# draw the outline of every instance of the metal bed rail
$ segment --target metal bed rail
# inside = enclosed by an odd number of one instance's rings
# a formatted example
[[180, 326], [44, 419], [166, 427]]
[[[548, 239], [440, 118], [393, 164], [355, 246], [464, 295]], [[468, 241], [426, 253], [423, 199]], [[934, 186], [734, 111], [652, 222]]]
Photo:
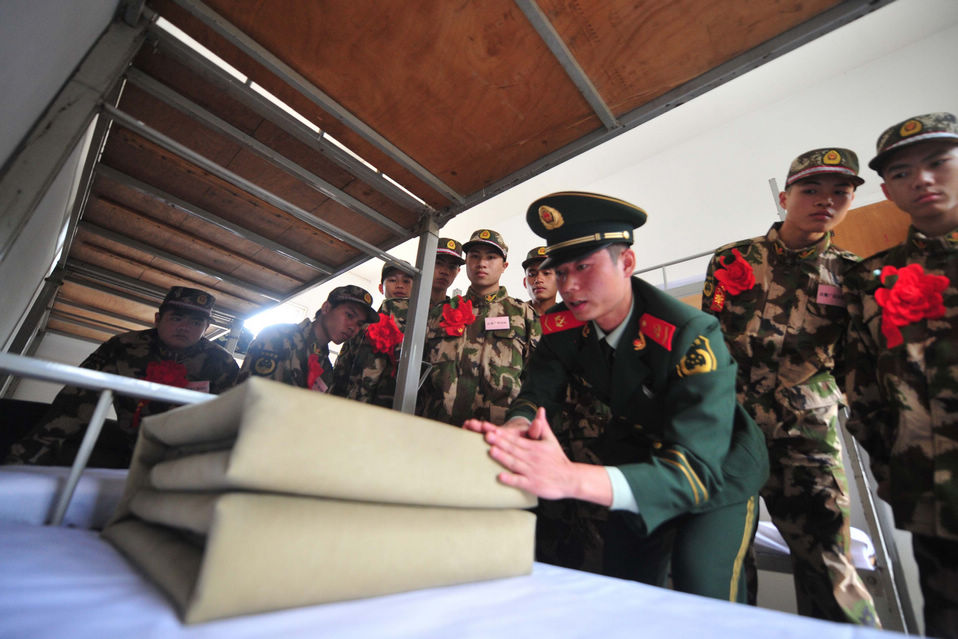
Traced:
[[102, 428], [115, 393], [145, 399], [177, 404], [195, 404], [213, 399], [215, 395], [121, 376], [9, 353], [0, 353], [0, 373], [52, 382], [100, 391], [99, 399], [89, 423], [65, 484], [59, 496], [48, 525], [60, 526], [74, 493], [81, 474], [85, 468]]

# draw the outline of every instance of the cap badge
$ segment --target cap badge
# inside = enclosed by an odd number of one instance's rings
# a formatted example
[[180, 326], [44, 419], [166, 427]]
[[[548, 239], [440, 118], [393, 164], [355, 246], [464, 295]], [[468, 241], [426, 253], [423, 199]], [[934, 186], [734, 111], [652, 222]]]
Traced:
[[553, 230], [562, 226], [564, 222], [563, 218], [560, 212], [554, 208], [546, 205], [540, 206], [538, 211], [540, 220], [545, 228], [548, 230]]
[[448, 249], [453, 250], [455, 250], [456, 246], [456, 244], [454, 240], [449, 240], [446, 245]]
[[479, 238], [485, 240], [489, 239], [490, 237], [490, 233], [488, 230], [484, 230], [479, 233]]
[[825, 153], [823, 157], [823, 163], [827, 165], [837, 165], [841, 163], [842, 159], [841, 154], [837, 151], [833, 149]]
[[367, 304], [371, 304], [372, 300], [371, 296], [369, 293], [365, 293], [363, 298], [364, 300]]
[[903, 124], [900, 130], [900, 135], [903, 137], [907, 137], [916, 134], [922, 130], [922, 123], [915, 119], [911, 119]]
[[546, 255], [546, 248], [544, 247], [539, 247], [537, 250], [537, 254], [542, 256]]

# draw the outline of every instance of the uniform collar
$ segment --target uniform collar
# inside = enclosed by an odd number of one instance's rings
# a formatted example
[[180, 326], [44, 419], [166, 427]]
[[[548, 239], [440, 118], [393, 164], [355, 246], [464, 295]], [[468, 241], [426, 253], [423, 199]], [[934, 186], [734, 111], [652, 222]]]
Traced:
[[313, 323], [319, 321], [319, 317], [312, 320], [308, 318], [302, 321], [297, 327], [307, 347], [307, 353], [315, 353], [324, 356], [328, 356], [329, 351], [328, 344], [320, 344], [315, 335], [313, 328]]
[[615, 328], [611, 331], [607, 333], [601, 329], [597, 323], [593, 320], [591, 322], [596, 333], [597, 339], [601, 341], [604, 338], [613, 349], [617, 349], [629, 322], [633, 315], [635, 307], [635, 296], [633, 293], [629, 311], [623, 321]]
[[907, 243], [912, 247], [926, 253], [946, 253], [958, 250], [958, 228], [954, 229], [948, 233], [940, 236], [930, 237], [926, 235], [913, 226], [909, 226], [907, 238]]
[[783, 222], [776, 222], [767, 233], [766, 238], [773, 248], [775, 255], [787, 261], [814, 260], [824, 253], [831, 247], [833, 232], [829, 231], [824, 237], [817, 242], [809, 246], [799, 249], [789, 249], [781, 239], [780, 230]]
[[508, 296], [506, 288], [501, 285], [496, 292], [486, 295], [480, 295], [470, 286], [466, 294], [465, 299], [471, 300], [476, 304], [488, 304], [502, 299]]

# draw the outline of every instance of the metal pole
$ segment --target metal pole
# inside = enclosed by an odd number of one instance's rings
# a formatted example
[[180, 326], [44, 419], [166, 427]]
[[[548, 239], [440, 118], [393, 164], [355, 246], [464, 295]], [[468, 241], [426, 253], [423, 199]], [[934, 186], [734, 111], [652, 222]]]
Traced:
[[417, 266], [420, 274], [417, 278], [410, 300], [404, 339], [402, 345], [393, 405], [395, 409], [410, 414], [414, 414], [420, 381], [420, 372], [426, 336], [426, 327], [430, 305], [431, 290], [438, 242], [438, 226], [433, 216], [429, 216], [425, 222], [425, 228], [420, 237], [417, 255]]
[[59, 496], [54, 510], [48, 525], [58, 526], [62, 524], [66, 511], [74, 493], [81, 474], [87, 463], [104, 424], [107, 412], [111, 406], [113, 394], [109, 389], [104, 389], [101, 393], [93, 414], [88, 425], [65, 485]]

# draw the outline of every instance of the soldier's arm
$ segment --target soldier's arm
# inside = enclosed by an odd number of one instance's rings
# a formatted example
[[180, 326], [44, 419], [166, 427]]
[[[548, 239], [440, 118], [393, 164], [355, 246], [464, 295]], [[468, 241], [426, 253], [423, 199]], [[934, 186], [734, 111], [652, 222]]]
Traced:
[[224, 349], [219, 349], [209, 355], [212, 361], [212, 369], [210, 377], [210, 393], [215, 394], [221, 394], [235, 385], [239, 372], [239, 368], [232, 356]]
[[[59, 452], [65, 443], [80, 438], [94, 411], [99, 395], [96, 391], [75, 387], [65, 386], [57, 395], [37, 425], [13, 445], [3, 463], [54, 465], [59, 463]], [[115, 339], [111, 339], [101, 345], [79, 365], [83, 368], [112, 373], [117, 373], [116, 360], [117, 355]]]
[[272, 329], [267, 326], [250, 345], [238, 374], [236, 384], [242, 383], [254, 375], [283, 381], [278, 375], [280, 369], [278, 355], [274, 350], [274, 342], [281, 341]]

